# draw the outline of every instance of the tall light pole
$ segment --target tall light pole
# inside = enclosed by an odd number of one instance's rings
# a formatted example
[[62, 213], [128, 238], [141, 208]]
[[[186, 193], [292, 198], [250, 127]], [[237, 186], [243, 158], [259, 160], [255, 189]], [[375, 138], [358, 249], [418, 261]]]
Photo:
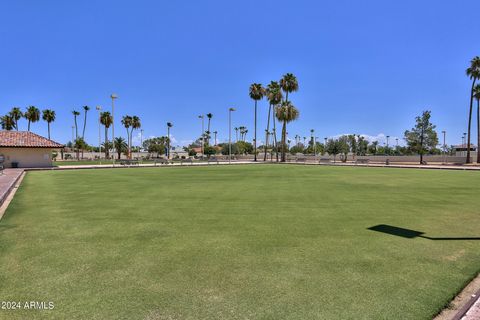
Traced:
[[112, 162], [114, 167], [115, 165], [115, 143], [114, 126], [114, 100], [118, 98], [118, 97], [116, 94], [112, 93], [110, 97], [112, 102]]
[[443, 155], [444, 153], [443, 161], [445, 165], [446, 162], [446, 131], [444, 130], [442, 131], [443, 137]]
[[140, 131], [141, 137], [141, 141], [140, 150], [143, 151], [143, 134], [144, 130], [142, 128]]
[[202, 122], [202, 127], [201, 142], [201, 146], [202, 160], [204, 156], [204, 115], [199, 115], [198, 118], [200, 118]]
[[465, 145], [467, 144], [466, 135], [468, 134], [464, 133], [463, 134], [463, 148], [465, 148], [465, 151], [464, 151], [466, 155], [468, 153], [468, 149], [470, 147]]
[[96, 110], [98, 111], [98, 122], [99, 146], [99, 160], [101, 165], [101, 106], [96, 106]]
[[386, 150], [388, 153], [389, 155], [389, 140], [390, 136], [388, 134], [386, 137]]
[[236, 110], [232, 107], [230, 108], [229, 109], [229, 164], [231, 164], [231, 152], [232, 154], [231, 147], [231, 114]]
[[167, 159], [170, 159], [170, 128], [174, 126], [173, 125], [171, 122], [167, 122]]

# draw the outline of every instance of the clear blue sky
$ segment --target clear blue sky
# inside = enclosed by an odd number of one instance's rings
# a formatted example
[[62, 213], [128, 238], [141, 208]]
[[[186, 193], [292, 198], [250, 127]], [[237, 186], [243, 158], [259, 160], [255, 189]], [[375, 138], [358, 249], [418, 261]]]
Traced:
[[[166, 121], [174, 122], [173, 135], [179, 145], [201, 134], [199, 114], [213, 112], [212, 130], [218, 130], [220, 140], [228, 139], [227, 110], [231, 105], [237, 108], [233, 122], [235, 126], [245, 125], [253, 135], [253, 103], [248, 96], [248, 87], [253, 82], [267, 83], [290, 71], [298, 77], [300, 90], [290, 97], [301, 113], [300, 119], [288, 127], [289, 135], [307, 136], [313, 127], [319, 137], [350, 133], [402, 137], [404, 130], [412, 127], [415, 116], [425, 109], [432, 110], [432, 119], [440, 131], [446, 129], [449, 144], [458, 143], [466, 130], [469, 84], [465, 71], [472, 56], [480, 55], [479, 24], [480, 0], [450, 1], [207, 1], [5, 1], [0, 2], [0, 112], [5, 113], [13, 106], [25, 107], [29, 105], [57, 110], [57, 119], [52, 128], [52, 137], [62, 143], [70, 140], [73, 120], [71, 111], [85, 105], [92, 107], [87, 127], [87, 142], [96, 145], [98, 131], [95, 106], [110, 107], [109, 94], [118, 93], [116, 113], [116, 132], [126, 135], [120, 125], [120, 115], [137, 114], [142, 120], [145, 136], [166, 135]], [[267, 102], [259, 103], [259, 132], [265, 132]], [[33, 131], [46, 136], [46, 123], [33, 123]], [[24, 120], [20, 128], [27, 128]]]

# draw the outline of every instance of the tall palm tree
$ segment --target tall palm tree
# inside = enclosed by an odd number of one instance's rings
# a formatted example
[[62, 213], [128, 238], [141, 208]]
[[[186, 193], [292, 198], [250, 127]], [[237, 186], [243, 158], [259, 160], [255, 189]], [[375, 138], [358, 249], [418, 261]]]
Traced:
[[474, 97], [477, 101], [477, 163], [480, 163], [480, 149], [479, 151], [480, 145], [480, 84], [477, 84], [474, 89], [473, 94]]
[[469, 163], [471, 162], [470, 152], [471, 134], [472, 111], [473, 107], [474, 90], [476, 81], [480, 78], [480, 57], [477, 56], [472, 59], [470, 63], [470, 67], [466, 69], [466, 74], [472, 81], [470, 96], [470, 101], [469, 114], [468, 127], [467, 150], [467, 155], [466, 162]]
[[257, 102], [263, 98], [265, 94], [265, 90], [260, 83], [252, 83], [249, 89], [249, 97], [255, 101], [255, 105], [254, 126], [254, 161], [257, 161]]
[[9, 114], [11, 116], [15, 123], [15, 127], [18, 132], [19, 129], [18, 124], [18, 120], [20, 120], [24, 115], [20, 108], [18, 107], [13, 107]]
[[236, 133], [236, 142], [238, 142], [238, 132], [239, 128], [237, 127], [234, 128], [234, 129]]
[[299, 87], [297, 78], [292, 74], [288, 73], [284, 75], [280, 81], [280, 85], [282, 89], [285, 93], [286, 94], [285, 101], [288, 102], [288, 95], [289, 93], [298, 91]]
[[108, 139], [108, 130], [111, 125], [112, 125], [113, 121], [113, 119], [110, 113], [111, 112], [101, 112], [100, 117], [100, 121], [103, 126], [104, 124], [105, 130], [105, 157], [108, 158], [109, 156], [109, 146], [112, 144], [109, 144]]
[[84, 112], [85, 110], [84, 115], [84, 122], [82, 134], [82, 138], [84, 138], [85, 134], [87, 119], [87, 114], [90, 109], [91, 108], [87, 106], [83, 106]]
[[[268, 118], [267, 122], [266, 137], [264, 157], [264, 161], [266, 161], [266, 154], [268, 142], [270, 127], [270, 117], [272, 116], [273, 125], [275, 129], [275, 118], [272, 111], [272, 107], [273, 107], [279, 104], [283, 98], [281, 89], [279, 84], [275, 81], [271, 81], [267, 86], [265, 92], [266, 97], [269, 102]], [[274, 142], [275, 148], [277, 143], [276, 140], [276, 135], [274, 135]], [[278, 160], [278, 151], [277, 153], [277, 162]]]
[[55, 121], [56, 115], [55, 111], [50, 109], [46, 109], [42, 111], [42, 119], [47, 122], [48, 130], [48, 139], [50, 139], [50, 124]]
[[208, 119], [207, 129], [208, 133], [208, 138], [207, 143], [210, 144], [210, 131], [211, 133], [210, 128], [211, 120], [213, 116], [213, 114], [211, 113], [210, 113], [206, 114], [206, 115]]
[[[170, 159], [170, 128], [174, 127], [172, 126], [174, 125], [170, 122], [167, 122], [167, 155], [167, 159]], [[210, 125], [210, 120], [212, 116], [213, 115], [209, 113], [207, 116], [209, 119], [208, 124], [208, 128]]]
[[132, 117], [132, 126], [130, 136], [130, 142], [132, 145], [132, 135], [134, 130], [137, 130], [141, 128], [141, 121], [139, 117], [135, 115], [133, 116]]
[[124, 115], [126, 116], [123, 116], [121, 122], [124, 127], [125, 127], [127, 134], [127, 140], [128, 150], [127, 157], [130, 158], [130, 130], [129, 130], [132, 125], [132, 117], [128, 115]]
[[1, 127], [3, 130], [7, 130], [9, 131], [14, 129], [15, 127], [15, 121], [13, 117], [9, 114], [0, 117], [0, 123]]
[[276, 107], [276, 117], [279, 121], [283, 122], [282, 133], [282, 150], [281, 161], [284, 162], [286, 161], [286, 137], [287, 133], [286, 129], [287, 123], [296, 120], [299, 116], [299, 111], [291, 102], [287, 101], [283, 101], [280, 105]]
[[81, 113], [75, 110], [73, 110], [72, 113], [74, 117], [75, 133], [75, 139], [78, 139], [78, 133], [77, 116], [81, 115], [79, 114]]
[[35, 122], [39, 121], [40, 117], [40, 110], [34, 106], [29, 106], [24, 114], [24, 116], [28, 121], [28, 131], [30, 131], [30, 124]]

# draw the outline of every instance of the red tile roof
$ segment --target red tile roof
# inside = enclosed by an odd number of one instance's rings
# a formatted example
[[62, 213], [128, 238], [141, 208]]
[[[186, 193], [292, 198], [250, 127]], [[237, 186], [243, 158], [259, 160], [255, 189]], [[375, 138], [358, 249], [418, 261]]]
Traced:
[[38, 135], [31, 132], [23, 131], [8, 131], [2, 130], [0, 133], [0, 147], [8, 147], [31, 148], [62, 148], [65, 146], [52, 140], [43, 137]]

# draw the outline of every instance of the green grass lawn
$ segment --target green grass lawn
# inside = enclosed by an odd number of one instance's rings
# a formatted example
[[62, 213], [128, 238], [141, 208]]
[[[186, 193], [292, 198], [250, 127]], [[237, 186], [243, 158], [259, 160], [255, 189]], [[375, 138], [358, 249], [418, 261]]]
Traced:
[[[53, 301], [56, 309], [45, 311], [32, 310], [10, 311], [0, 310], [0, 318], [121, 319], [431, 319], [480, 269], [480, 240], [464, 240], [455, 238], [480, 237], [480, 172], [286, 165], [243, 165], [175, 168], [145, 168], [66, 171], [29, 172], [0, 224], [0, 301]], [[381, 224], [424, 232], [423, 237], [409, 237], [368, 230]], [[438, 241], [431, 238], [452, 238]]]

